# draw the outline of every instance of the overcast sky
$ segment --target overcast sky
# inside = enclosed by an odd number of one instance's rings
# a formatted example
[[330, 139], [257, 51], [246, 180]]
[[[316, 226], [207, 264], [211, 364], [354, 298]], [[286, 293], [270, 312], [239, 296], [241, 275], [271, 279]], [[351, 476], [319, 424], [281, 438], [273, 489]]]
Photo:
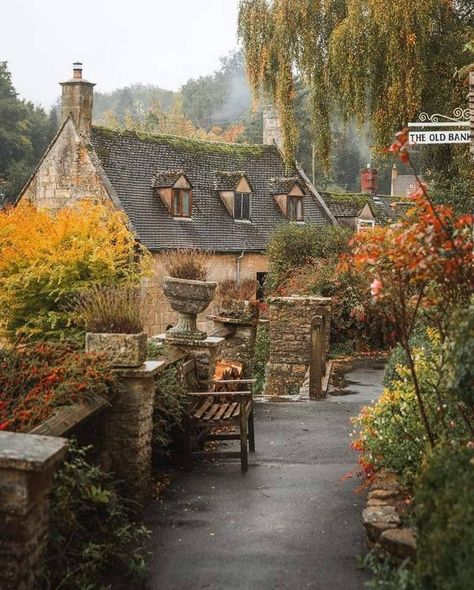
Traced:
[[104, 92], [135, 83], [153, 84], [172, 90], [177, 89], [189, 78], [208, 74], [219, 67], [219, 59], [237, 46], [236, 31], [238, 0], [1, 0], [0, 17], [0, 61], [8, 61], [15, 88], [22, 97], [49, 107], [60, 94], [59, 82], [71, 77], [73, 61], [82, 61], [84, 65], [84, 78], [97, 83], [96, 90]]

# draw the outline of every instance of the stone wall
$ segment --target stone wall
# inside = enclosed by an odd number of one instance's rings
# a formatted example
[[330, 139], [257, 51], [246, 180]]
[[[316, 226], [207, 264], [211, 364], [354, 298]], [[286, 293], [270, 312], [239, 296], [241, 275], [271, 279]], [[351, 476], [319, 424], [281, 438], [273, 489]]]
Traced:
[[[163, 266], [162, 257], [159, 253], [154, 253], [154, 276], [144, 282], [144, 292], [147, 303], [145, 316], [146, 320], [146, 331], [150, 337], [165, 332], [168, 325], [174, 325], [176, 321], [175, 313], [170, 307], [162, 291], [162, 283], [166, 273]], [[236, 264], [237, 254], [214, 254], [209, 265], [209, 275], [208, 280], [217, 282], [229, 279], [236, 279]], [[257, 272], [268, 272], [268, 261], [265, 254], [245, 254], [240, 263], [240, 275], [242, 280], [249, 279], [256, 279]], [[206, 318], [216, 313], [216, 305], [214, 301], [198, 318], [198, 327], [212, 333], [213, 324]]]
[[[268, 299], [269, 309], [269, 320], [270, 356], [266, 371], [265, 395], [273, 396], [297, 394], [303, 384], [309, 367], [311, 355], [311, 322], [314, 317], [321, 314], [321, 307], [328, 309], [330, 305], [330, 298], [294, 296], [296, 297], [276, 297]], [[329, 328], [327, 337], [329, 343]]]
[[28, 199], [38, 207], [53, 210], [57, 210], [69, 205], [78, 199], [91, 198], [111, 203], [104, 185], [91, 158], [89, 151], [82, 141], [71, 120], [69, 120], [58, 137], [51, 149], [41, 163], [36, 173], [24, 191], [22, 198]]
[[49, 502], [48, 498], [52, 483], [53, 474], [65, 454], [66, 443], [65, 439], [6, 432], [0, 432], [0, 589], [5, 590], [32, 590], [38, 587], [40, 557], [46, 546], [48, 528]]
[[214, 320], [215, 329], [218, 330], [223, 327], [233, 329], [232, 333], [226, 336], [220, 347], [218, 355], [218, 360], [229, 360], [242, 362], [244, 366], [243, 378], [252, 378], [255, 352], [256, 337], [258, 321], [258, 317], [253, 321], [246, 322], [242, 320], [238, 320], [230, 318], [220, 321]]

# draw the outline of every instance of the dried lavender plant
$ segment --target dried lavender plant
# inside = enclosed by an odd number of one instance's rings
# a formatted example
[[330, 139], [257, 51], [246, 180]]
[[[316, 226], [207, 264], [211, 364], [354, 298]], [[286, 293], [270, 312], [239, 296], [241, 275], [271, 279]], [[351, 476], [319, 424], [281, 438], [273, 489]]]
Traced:
[[89, 332], [102, 333], [121, 333], [128, 334], [139, 333], [143, 331], [143, 300], [140, 287], [134, 284], [122, 284], [118, 285], [95, 285], [78, 296], [73, 309], [78, 322]]
[[239, 282], [233, 279], [229, 279], [219, 282], [217, 289], [217, 298], [220, 300], [232, 299], [239, 300], [251, 300], [255, 299], [256, 291], [258, 284], [257, 280], [250, 279], [246, 279]]
[[164, 267], [170, 277], [185, 279], [205, 281], [207, 277], [208, 266], [211, 260], [212, 253], [203, 250], [182, 248], [165, 252], [162, 256]]

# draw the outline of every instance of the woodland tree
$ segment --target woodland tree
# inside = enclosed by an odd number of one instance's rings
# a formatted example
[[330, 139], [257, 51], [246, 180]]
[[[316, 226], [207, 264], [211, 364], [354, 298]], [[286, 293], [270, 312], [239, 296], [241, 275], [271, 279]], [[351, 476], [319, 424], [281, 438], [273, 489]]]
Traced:
[[298, 135], [294, 106], [296, 80], [301, 79], [309, 88], [313, 123], [319, 155], [328, 167], [331, 144], [331, 120], [338, 111], [344, 120], [353, 119], [360, 125], [371, 122], [372, 142], [376, 147], [385, 145], [393, 129], [405, 123], [422, 109], [436, 109], [449, 110], [462, 96], [462, 84], [453, 79], [453, 72], [469, 59], [461, 52], [472, 31], [474, 10], [469, 0], [408, 0], [392, 2], [381, 0], [240, 0], [239, 34], [242, 41], [249, 79], [255, 97], [263, 90], [272, 98], [280, 114], [285, 140], [285, 152], [288, 159], [294, 153]]

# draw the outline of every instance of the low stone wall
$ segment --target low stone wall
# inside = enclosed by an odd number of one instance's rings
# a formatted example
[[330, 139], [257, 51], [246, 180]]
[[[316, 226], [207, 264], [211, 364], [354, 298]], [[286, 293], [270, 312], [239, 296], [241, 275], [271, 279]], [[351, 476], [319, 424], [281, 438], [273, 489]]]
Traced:
[[[297, 394], [304, 382], [311, 361], [311, 324], [314, 317], [325, 314], [329, 319], [331, 298], [294, 296], [295, 297], [273, 297], [268, 300], [269, 308], [269, 321], [270, 355], [266, 370], [266, 382], [264, 391], [265, 395], [273, 396]], [[328, 320], [326, 334], [326, 348], [329, 348], [329, 322]]]
[[394, 473], [389, 471], [381, 471], [375, 477], [368, 494], [367, 504], [362, 515], [364, 527], [366, 531], [369, 548], [374, 550], [381, 558], [388, 558], [394, 561], [402, 561], [408, 558], [414, 559], [416, 554], [416, 538], [413, 530], [403, 523], [404, 517], [407, 507], [406, 492]]
[[32, 590], [37, 587], [39, 562], [46, 545], [49, 513], [49, 493], [51, 489], [53, 475], [65, 454], [67, 442], [64, 438], [39, 436], [1, 431], [0, 436], [0, 589], [5, 590]]

